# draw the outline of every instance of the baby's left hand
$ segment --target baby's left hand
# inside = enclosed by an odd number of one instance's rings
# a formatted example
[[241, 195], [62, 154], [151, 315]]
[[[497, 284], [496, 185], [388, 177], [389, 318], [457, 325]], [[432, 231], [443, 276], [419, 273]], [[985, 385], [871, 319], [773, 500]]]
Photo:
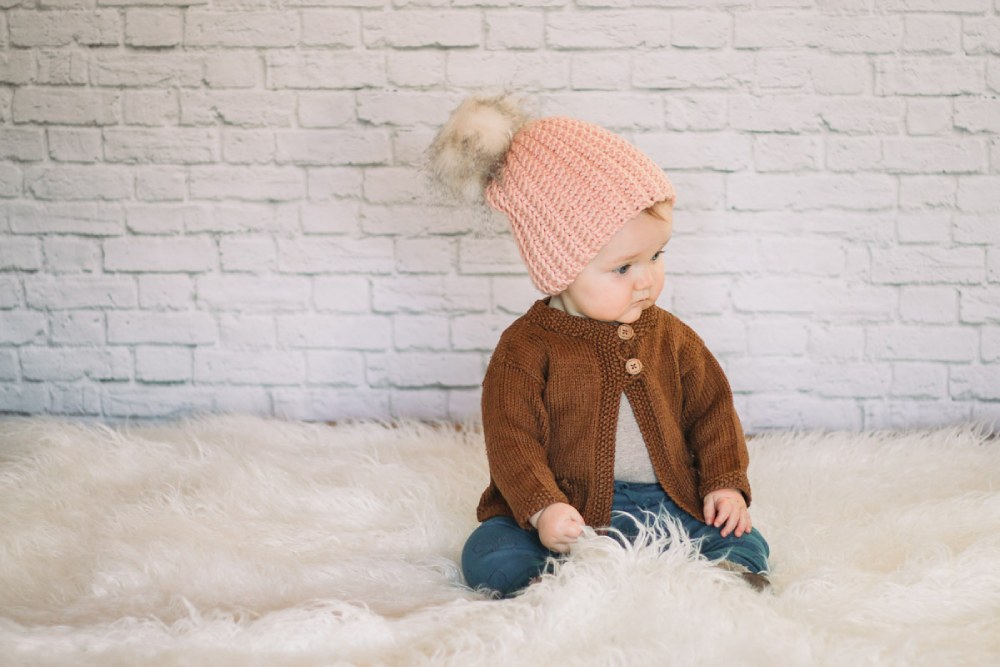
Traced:
[[735, 489], [726, 488], [710, 492], [704, 499], [704, 513], [707, 524], [720, 528], [721, 537], [725, 537], [734, 532], [736, 537], [740, 537], [744, 534], [751, 532], [752, 524], [748, 509], [743, 494]]

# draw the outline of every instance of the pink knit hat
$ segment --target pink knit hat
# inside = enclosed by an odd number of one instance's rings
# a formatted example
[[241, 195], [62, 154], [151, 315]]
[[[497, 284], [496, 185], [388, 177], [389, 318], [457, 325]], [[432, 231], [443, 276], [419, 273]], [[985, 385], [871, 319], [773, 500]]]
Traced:
[[[674, 188], [662, 170], [648, 157], [625, 140], [595, 125], [571, 118], [551, 117], [527, 121], [515, 103], [506, 98], [468, 99], [455, 112], [430, 149], [433, 169], [438, 177], [456, 191], [470, 191], [470, 184], [479, 186], [487, 203], [507, 216], [533, 283], [545, 294], [558, 294], [567, 288], [600, 250], [631, 218], [655, 203], [674, 200]], [[447, 173], [456, 167], [460, 173]]]

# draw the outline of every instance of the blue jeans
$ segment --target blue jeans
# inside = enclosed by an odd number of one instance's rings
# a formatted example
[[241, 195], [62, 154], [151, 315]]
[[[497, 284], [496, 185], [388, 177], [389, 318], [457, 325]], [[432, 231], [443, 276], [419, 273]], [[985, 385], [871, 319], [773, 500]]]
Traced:
[[[522, 529], [512, 518], [500, 516], [485, 520], [468, 538], [462, 553], [462, 569], [467, 584], [472, 588], [493, 590], [505, 597], [521, 590], [544, 571], [548, 558], [561, 556], [542, 545], [536, 531]], [[745, 567], [753, 573], [767, 572], [769, 546], [757, 529], [738, 538], [733, 535], [722, 537], [718, 528], [705, 524], [678, 507], [657, 483], [648, 484], [616, 482], [613, 503], [611, 526], [633, 540], [638, 532], [637, 520], [642, 524], [663, 513], [677, 520], [697, 545], [701, 553], [710, 560], [723, 559]]]

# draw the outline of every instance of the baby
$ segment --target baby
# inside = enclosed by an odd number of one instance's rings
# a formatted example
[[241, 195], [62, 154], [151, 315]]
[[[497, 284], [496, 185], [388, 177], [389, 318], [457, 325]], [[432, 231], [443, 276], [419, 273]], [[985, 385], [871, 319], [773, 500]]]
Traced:
[[466, 583], [509, 597], [541, 575], [549, 558], [567, 552], [586, 526], [612, 527], [631, 540], [649, 515], [667, 514], [680, 522], [707, 557], [739, 573], [758, 590], [766, 587], [768, 544], [751, 523], [747, 447], [724, 372], [699, 337], [679, 319], [655, 305], [664, 283], [663, 251], [672, 236], [674, 188], [662, 170], [627, 141], [595, 125], [562, 116], [530, 120], [511, 97], [468, 98], [455, 111], [430, 148], [430, 168], [438, 180], [457, 195], [481, 198], [508, 217], [532, 281], [548, 298], [538, 301], [502, 334], [483, 382], [482, 417], [491, 480], [476, 511], [481, 524], [468, 539], [461, 560]]

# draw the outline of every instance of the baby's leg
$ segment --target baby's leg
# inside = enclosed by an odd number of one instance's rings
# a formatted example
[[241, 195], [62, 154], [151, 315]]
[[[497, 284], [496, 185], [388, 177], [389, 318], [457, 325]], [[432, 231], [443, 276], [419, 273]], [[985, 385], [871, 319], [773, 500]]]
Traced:
[[528, 586], [531, 581], [542, 573], [548, 557], [559, 556], [542, 545], [536, 532], [523, 529], [511, 517], [494, 517], [483, 522], [468, 538], [462, 553], [462, 570], [467, 584], [473, 588], [494, 590], [506, 598]]
[[700, 552], [710, 560], [722, 559], [744, 567], [751, 573], [766, 573], [768, 569], [769, 546], [760, 531], [755, 528], [739, 537], [732, 533], [723, 538], [719, 528], [703, 523], [681, 509], [668, 497], [663, 506], [666, 512], [680, 519], [692, 539], [700, 541]]

